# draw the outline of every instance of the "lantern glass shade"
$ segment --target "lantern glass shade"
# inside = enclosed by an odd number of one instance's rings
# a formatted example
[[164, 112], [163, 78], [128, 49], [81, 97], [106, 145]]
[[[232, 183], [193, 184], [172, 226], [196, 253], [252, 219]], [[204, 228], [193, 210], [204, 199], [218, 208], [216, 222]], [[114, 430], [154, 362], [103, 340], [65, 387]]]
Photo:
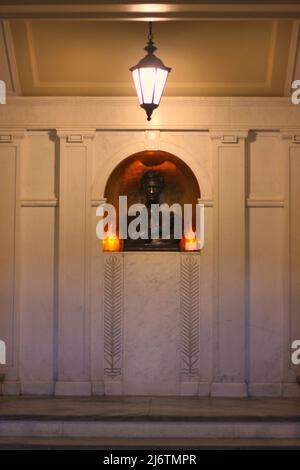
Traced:
[[158, 106], [161, 98], [168, 75], [168, 71], [163, 69], [151, 67], [146, 67], [142, 68], [133, 70], [133, 78], [138, 98], [140, 105], [153, 103], [153, 104]]

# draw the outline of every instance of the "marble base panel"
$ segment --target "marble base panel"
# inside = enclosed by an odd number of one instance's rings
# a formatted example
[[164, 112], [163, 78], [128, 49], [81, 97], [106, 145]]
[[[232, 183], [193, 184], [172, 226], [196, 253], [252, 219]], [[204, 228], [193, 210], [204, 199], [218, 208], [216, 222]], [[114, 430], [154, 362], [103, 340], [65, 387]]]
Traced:
[[200, 253], [187, 254], [164, 252], [132, 252], [124, 253], [104, 254], [104, 372], [105, 394], [146, 395], [197, 395], [199, 391], [199, 340], [200, 306], [199, 296], [200, 288]]

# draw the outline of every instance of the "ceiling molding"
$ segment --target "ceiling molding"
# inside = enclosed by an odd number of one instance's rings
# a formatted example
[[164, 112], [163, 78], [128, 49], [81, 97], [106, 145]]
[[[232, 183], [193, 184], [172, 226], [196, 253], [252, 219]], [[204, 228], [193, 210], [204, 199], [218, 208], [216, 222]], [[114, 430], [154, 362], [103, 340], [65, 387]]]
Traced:
[[15, 4], [11, 5], [2, 3], [0, 6], [0, 18], [5, 19], [77, 19], [102, 20], [142, 20], [146, 21], [153, 20], [183, 20], [220, 19], [290, 19], [294, 20], [300, 17], [300, 3], [254, 3], [249, 2], [229, 3], [216, 3], [212, 2], [202, 3], [185, 2], [169, 3], [161, 1], [160, 3], [118, 3], [114, 2], [102, 4], [88, 3], [81, 4], [75, 3], [61, 4], [48, 2], [36, 4]]
[[292, 80], [299, 80], [300, 78], [300, 23], [299, 21], [298, 30], [298, 38], [296, 46], [295, 56], [295, 60], [293, 74]]
[[295, 76], [297, 61], [297, 54], [299, 55], [300, 50], [299, 46], [300, 38], [300, 21], [294, 21], [292, 28], [290, 48], [288, 62], [285, 87], [284, 92], [284, 96], [291, 96], [291, 85], [293, 80], [297, 78]]
[[20, 84], [19, 80], [17, 64], [16, 59], [12, 37], [8, 21], [0, 21], [0, 66], [1, 74], [0, 79], [4, 80], [6, 84], [7, 95], [20, 95]]

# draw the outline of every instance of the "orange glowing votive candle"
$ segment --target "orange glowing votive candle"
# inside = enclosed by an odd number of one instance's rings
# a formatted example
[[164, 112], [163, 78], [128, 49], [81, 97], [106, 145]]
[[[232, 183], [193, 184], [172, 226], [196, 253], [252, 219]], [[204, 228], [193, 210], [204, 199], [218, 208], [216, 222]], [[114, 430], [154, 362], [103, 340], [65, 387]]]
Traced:
[[199, 244], [197, 238], [194, 236], [190, 238], [187, 238], [183, 237], [181, 244], [183, 251], [199, 251]]
[[115, 236], [109, 236], [103, 240], [103, 251], [110, 252], [116, 252], [121, 251], [121, 242], [119, 238]]

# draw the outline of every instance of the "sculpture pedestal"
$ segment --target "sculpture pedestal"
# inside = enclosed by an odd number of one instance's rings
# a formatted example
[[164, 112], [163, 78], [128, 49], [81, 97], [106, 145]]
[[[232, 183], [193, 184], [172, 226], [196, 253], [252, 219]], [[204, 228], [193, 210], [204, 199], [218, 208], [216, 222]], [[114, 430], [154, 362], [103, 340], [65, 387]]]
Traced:
[[198, 395], [199, 370], [200, 262], [200, 253], [142, 252], [104, 253], [104, 330], [105, 394], [148, 395]]

